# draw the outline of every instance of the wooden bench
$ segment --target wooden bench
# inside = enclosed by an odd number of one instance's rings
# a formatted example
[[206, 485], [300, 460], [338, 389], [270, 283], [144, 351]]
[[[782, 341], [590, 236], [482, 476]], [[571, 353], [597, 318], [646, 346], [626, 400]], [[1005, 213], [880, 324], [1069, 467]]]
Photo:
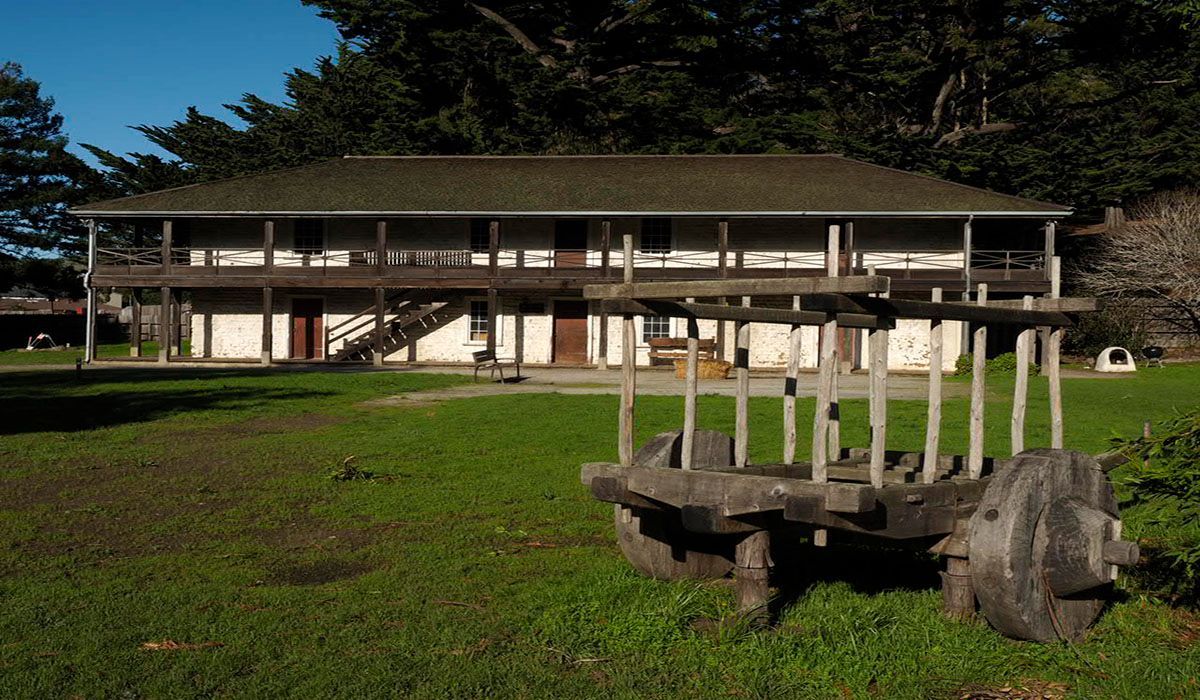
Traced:
[[505, 366], [515, 367], [516, 377], [520, 378], [519, 362], [512, 358], [497, 358], [494, 351], [486, 350], [473, 352], [472, 354], [474, 365], [474, 381], [478, 382], [478, 375], [481, 369], [488, 369], [490, 373], [489, 377], [494, 378], [496, 372], [499, 372], [501, 384], [505, 381], [503, 371]]
[[[649, 342], [650, 349], [649, 358], [652, 365], [657, 361], [672, 362], [678, 359], [687, 359], [687, 338], [651, 338]], [[716, 346], [715, 339], [699, 339], [699, 359], [714, 359]]]

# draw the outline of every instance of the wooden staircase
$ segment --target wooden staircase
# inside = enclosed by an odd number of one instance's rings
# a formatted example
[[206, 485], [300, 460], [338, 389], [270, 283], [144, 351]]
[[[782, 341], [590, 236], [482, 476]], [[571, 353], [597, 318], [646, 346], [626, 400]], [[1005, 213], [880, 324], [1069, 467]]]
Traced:
[[[402, 289], [387, 295], [384, 302], [384, 322], [385, 326], [383, 354], [387, 355], [406, 346], [417, 325], [422, 329], [428, 329], [443, 322], [437, 313], [452, 302], [445, 299], [445, 292], [422, 289]], [[373, 359], [374, 355], [376, 306], [374, 304], [345, 321], [330, 328], [331, 345], [338, 343], [336, 339], [340, 335], [342, 346], [330, 353], [330, 361], [367, 361]]]

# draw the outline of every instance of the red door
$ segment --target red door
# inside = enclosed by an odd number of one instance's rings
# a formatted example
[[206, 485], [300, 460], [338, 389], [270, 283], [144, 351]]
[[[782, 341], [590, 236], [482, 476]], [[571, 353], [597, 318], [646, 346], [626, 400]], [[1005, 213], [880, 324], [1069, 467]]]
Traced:
[[554, 302], [553, 321], [553, 363], [582, 364], [587, 362], [587, 315], [588, 305], [586, 301], [558, 300]]
[[292, 351], [291, 358], [296, 359], [324, 359], [323, 306], [323, 299], [298, 298], [292, 300]]

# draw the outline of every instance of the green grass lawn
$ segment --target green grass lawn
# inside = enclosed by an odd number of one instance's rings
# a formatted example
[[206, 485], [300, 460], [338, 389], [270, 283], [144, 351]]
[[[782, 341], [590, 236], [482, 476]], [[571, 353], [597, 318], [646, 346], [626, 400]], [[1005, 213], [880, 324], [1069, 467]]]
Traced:
[[[577, 480], [580, 463], [615, 458], [616, 396], [504, 395], [401, 406], [363, 405], [368, 399], [455, 384], [459, 376], [400, 373], [145, 370], [136, 381], [127, 370], [89, 370], [80, 384], [69, 371], [0, 374], [0, 694], [6, 697], [590, 697], [962, 698], [987, 689], [1032, 687], [1058, 698], [1193, 698], [1200, 690], [1200, 615], [1162, 602], [1142, 579], [1122, 577], [1120, 597], [1084, 642], [1074, 646], [1009, 642], [980, 622], [956, 623], [942, 618], [935, 563], [924, 557], [883, 550], [802, 550], [798, 577], [781, 591], [785, 604], [773, 629], [754, 629], [733, 619], [729, 584], [659, 583], [634, 574], [615, 548], [611, 506], [593, 501]], [[1198, 402], [1200, 366], [1171, 366], [1127, 378], [1065, 380], [1068, 446], [1098, 453], [1112, 434], [1137, 434], [1144, 420], [1157, 420]], [[751, 399], [752, 461], [779, 459], [782, 437], [779, 400]], [[924, 403], [893, 402], [889, 448], [919, 449], [923, 440]], [[638, 441], [681, 424], [681, 399], [647, 397], [638, 405]], [[1007, 379], [991, 378], [989, 454], [1007, 453]], [[945, 405], [945, 449], [965, 451], [967, 402], [956, 398]], [[732, 431], [733, 399], [702, 397], [700, 426]], [[1045, 383], [1034, 379], [1028, 445], [1047, 443]], [[844, 405], [844, 445], [866, 445], [864, 401]], [[337, 483], [326, 475], [347, 461], [377, 478]], [[811, 422], [812, 402], [801, 402], [800, 421]], [[1133, 512], [1126, 533], [1142, 532]], [[167, 641], [183, 648], [142, 648]]]
[[[82, 359], [84, 355], [84, 348], [80, 346], [49, 350], [27, 351], [15, 349], [0, 351], [0, 366], [9, 365], [74, 365], [77, 359]], [[129, 358], [129, 345], [125, 343], [97, 345], [97, 358]], [[141, 344], [143, 357], [156, 357], [158, 352], [158, 343], [154, 341], [146, 341]], [[183, 349], [184, 356], [190, 353], [190, 341], [185, 339]]]

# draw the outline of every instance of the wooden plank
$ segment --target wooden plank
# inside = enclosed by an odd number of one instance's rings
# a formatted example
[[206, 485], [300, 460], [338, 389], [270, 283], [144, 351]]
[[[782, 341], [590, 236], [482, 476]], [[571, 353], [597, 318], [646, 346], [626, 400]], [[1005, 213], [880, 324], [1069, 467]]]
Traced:
[[[736, 352], [735, 356], [736, 388], [735, 465], [741, 467], [747, 466], [748, 458], [748, 445], [749, 435], [748, 418], [750, 322], [740, 321], [736, 327]], [[750, 307], [751, 297], [745, 295], [742, 299], [742, 307]]]
[[[852, 313], [888, 317], [952, 320], [975, 323], [1027, 325], [1069, 326], [1074, 324], [1074, 319], [1058, 311], [1041, 311], [974, 303], [970, 305], [955, 303], [937, 304], [925, 301], [837, 294], [802, 294], [802, 304], [805, 309], [830, 313]], [[844, 279], [868, 279], [866, 276]]]
[[[383, 364], [383, 360], [385, 337], [385, 293], [383, 287], [375, 287], [374, 292], [374, 309], [375, 313], [374, 324], [374, 338], [372, 356], [373, 365], [380, 368]], [[489, 322], [488, 331], [489, 339], [495, 335], [494, 314], [492, 310], [493, 301], [489, 293]]]
[[814, 423], [812, 441], [813, 480], [819, 483], [828, 481], [828, 435], [831, 403], [831, 389], [837, 360], [835, 350], [838, 323], [835, 317], [830, 316], [825, 324], [820, 341], [818, 372], [817, 393], [814, 412]]
[[[1048, 380], [1051, 421], [1051, 448], [1062, 449], [1064, 442], [1064, 432], [1060, 358], [1063, 329], [1057, 328], [1050, 331], [1046, 354], [1046, 372]], [[1061, 259], [1057, 256], [1051, 259], [1052, 295], [1058, 297], [1061, 286]]]
[[690, 504], [714, 507], [723, 517], [782, 510], [788, 497], [792, 496], [820, 498], [822, 510], [843, 513], [862, 513], [875, 511], [877, 491], [868, 484], [848, 483], [831, 483], [821, 484], [805, 479], [749, 474], [747, 469], [733, 468], [728, 471], [697, 469], [687, 471], [657, 467], [624, 467], [610, 463], [590, 463], [582, 466], [581, 482], [588, 486], [597, 477], [623, 476], [630, 491], [676, 508]]
[[[1105, 307], [1105, 303], [1102, 299], [1087, 297], [1072, 297], [1068, 298], [1035, 298], [1031, 309], [1037, 311], [1047, 311], [1063, 313], [1082, 313], [1099, 311]], [[1002, 300], [989, 300], [986, 308], [1017, 309], [1026, 309], [1022, 299], [1006, 299]], [[976, 306], [975, 302], [952, 301], [951, 304], [970, 307]]]
[[687, 319], [687, 352], [685, 380], [684, 420], [681, 449], [681, 465], [683, 469], [691, 469], [693, 465], [693, 451], [697, 417], [696, 412], [699, 353], [699, 333], [698, 322], [694, 317]]
[[[922, 474], [924, 483], [933, 483], [937, 477], [942, 401], [942, 374], [944, 331], [941, 320], [934, 319], [930, 320], [929, 352], [929, 379], [927, 420]], [[942, 302], [942, 288], [933, 288], [931, 295], [932, 302]]]
[[[796, 402], [801, 359], [803, 326], [799, 324], [792, 324], [789, 335], [789, 347], [783, 395], [784, 442], [783, 455], [783, 463], [788, 464], [794, 463], [797, 443]], [[793, 299], [793, 310], [800, 311], [800, 297], [796, 295]]]
[[[1035, 328], [1030, 327], [1023, 330], [1018, 334], [1015, 350], [1017, 362], [1010, 430], [1011, 448], [1013, 456], [1024, 451], [1024, 433], [1029, 375], [1029, 366], [1033, 359], [1032, 355], [1033, 337], [1036, 332]], [[1022, 299], [1026, 308], [1033, 308], [1033, 296], [1027, 295]]]
[[[970, 478], [977, 479], [981, 476], [983, 463], [984, 419], [985, 410], [987, 326], [982, 325], [974, 331], [972, 343], [973, 365], [971, 390], [968, 468]], [[977, 290], [978, 304], [986, 304], [987, 284], [979, 284]]]
[[[622, 372], [621, 399], [619, 411], [619, 434], [618, 449], [620, 462], [623, 467], [631, 467], [634, 451], [634, 408], [636, 393], [636, 333], [634, 315], [625, 311], [623, 315], [622, 332]], [[623, 234], [623, 278], [626, 283], [631, 283], [633, 278], [633, 239], [631, 234]]]
[[[727, 306], [718, 304], [679, 302], [664, 300], [628, 300], [608, 299], [601, 302], [602, 309], [609, 313], [631, 313], [640, 315], [663, 316], [678, 318], [696, 317], [710, 320], [809, 325], [822, 325], [828, 320], [829, 314], [817, 311], [756, 307]], [[895, 328], [895, 320], [871, 315], [839, 313], [835, 315], [840, 326], [854, 328]]]
[[273, 289], [265, 286], [262, 290], [262, 329], [260, 349], [261, 363], [265, 365], [270, 365], [272, 361], [273, 331]]
[[625, 298], [632, 299], [676, 299], [690, 296], [701, 297], [740, 296], [792, 296], [798, 294], [835, 293], [842, 294], [852, 293], [865, 294], [889, 291], [889, 278], [881, 276], [858, 276], [842, 278], [781, 278], [648, 282], [613, 284], [594, 284], [583, 286], [584, 298], [593, 299]]

